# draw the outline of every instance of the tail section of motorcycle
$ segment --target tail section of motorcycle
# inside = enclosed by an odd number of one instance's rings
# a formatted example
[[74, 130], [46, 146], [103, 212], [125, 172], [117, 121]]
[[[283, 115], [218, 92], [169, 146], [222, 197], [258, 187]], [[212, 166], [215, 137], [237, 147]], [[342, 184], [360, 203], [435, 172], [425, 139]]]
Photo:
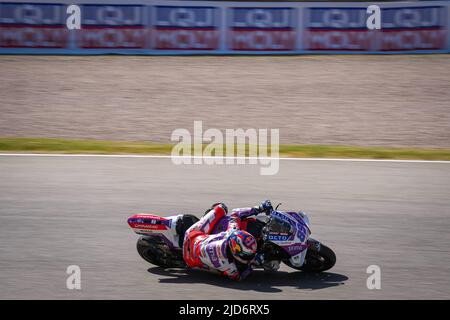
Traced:
[[192, 215], [179, 215], [166, 217], [162, 217], [154, 215], [144, 214], [136, 214], [128, 219], [128, 224], [137, 234], [141, 235], [137, 242], [137, 250], [140, 256], [149, 263], [165, 268], [174, 267], [186, 268], [182, 255], [182, 247], [185, 231], [199, 219]]

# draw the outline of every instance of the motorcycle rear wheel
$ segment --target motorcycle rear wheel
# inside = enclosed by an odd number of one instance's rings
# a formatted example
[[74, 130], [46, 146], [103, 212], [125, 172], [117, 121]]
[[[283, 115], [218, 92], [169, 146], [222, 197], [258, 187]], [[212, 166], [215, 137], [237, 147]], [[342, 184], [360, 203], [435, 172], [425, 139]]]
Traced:
[[166, 244], [155, 239], [150, 237], [140, 237], [137, 242], [137, 250], [140, 256], [145, 260], [150, 263], [158, 266], [164, 268], [185, 268], [186, 266], [183, 260], [181, 252], [177, 253], [170, 251]]

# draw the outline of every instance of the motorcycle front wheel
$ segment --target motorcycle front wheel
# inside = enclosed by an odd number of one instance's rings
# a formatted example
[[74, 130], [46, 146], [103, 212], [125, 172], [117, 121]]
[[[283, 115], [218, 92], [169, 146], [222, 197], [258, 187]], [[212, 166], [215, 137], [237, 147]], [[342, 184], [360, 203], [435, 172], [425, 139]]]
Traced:
[[305, 260], [302, 266], [298, 267], [291, 264], [289, 260], [282, 261], [290, 267], [305, 272], [315, 273], [322, 272], [326, 271], [330, 269], [335, 265], [336, 261], [336, 256], [334, 252], [328, 247], [322, 244], [321, 243], [319, 248], [315, 246], [310, 246], [306, 254]]

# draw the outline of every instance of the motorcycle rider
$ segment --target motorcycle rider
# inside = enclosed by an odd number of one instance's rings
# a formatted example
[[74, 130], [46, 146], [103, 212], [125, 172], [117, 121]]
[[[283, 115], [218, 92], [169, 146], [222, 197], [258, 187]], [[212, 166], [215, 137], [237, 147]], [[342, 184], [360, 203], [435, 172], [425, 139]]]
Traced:
[[227, 276], [232, 279], [240, 281], [247, 277], [252, 271], [251, 263], [255, 261], [257, 248], [257, 244], [255, 238], [248, 232], [241, 230], [241, 220], [252, 215], [256, 215], [262, 212], [270, 212], [273, 208], [270, 201], [266, 200], [259, 206], [253, 207], [246, 210], [233, 210], [226, 230], [215, 234], [211, 234], [215, 226], [224, 216], [228, 214], [228, 209], [226, 205], [222, 203], [215, 204], [202, 218], [188, 229], [185, 234], [183, 248], [183, 257], [188, 267], [216, 271]]

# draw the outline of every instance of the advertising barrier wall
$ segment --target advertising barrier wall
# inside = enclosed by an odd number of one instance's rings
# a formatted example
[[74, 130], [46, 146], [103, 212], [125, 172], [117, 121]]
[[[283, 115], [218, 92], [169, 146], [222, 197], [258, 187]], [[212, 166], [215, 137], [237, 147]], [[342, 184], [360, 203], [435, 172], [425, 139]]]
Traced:
[[[327, 53], [450, 53], [450, 34], [449, 30], [450, 2], [440, 1], [372, 3], [329, 2], [315, 3], [285, 3], [178, 1], [158, 1], [148, 0], [128, 1], [106, 0], [81, 1], [33, 0], [19, 1], [12, 0], [0, 3], [0, 54], [106, 54], [110, 53], [129, 54], [300, 54]], [[368, 30], [366, 22], [368, 18], [367, 7], [376, 3], [381, 9], [381, 30]], [[70, 15], [66, 9], [75, 3], [80, 9], [81, 30], [69, 30], [66, 23]]]

